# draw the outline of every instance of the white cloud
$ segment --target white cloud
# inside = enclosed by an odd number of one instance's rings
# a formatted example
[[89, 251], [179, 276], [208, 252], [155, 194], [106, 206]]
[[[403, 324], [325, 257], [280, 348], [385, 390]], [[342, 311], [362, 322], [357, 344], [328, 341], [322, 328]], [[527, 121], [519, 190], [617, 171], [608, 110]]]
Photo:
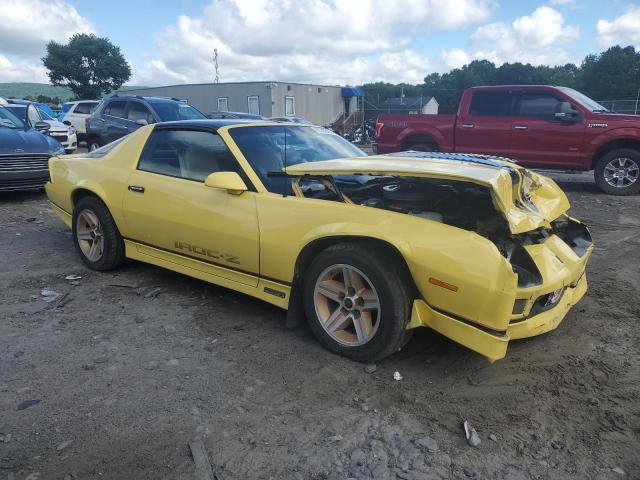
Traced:
[[0, 0], [0, 12], [2, 12], [0, 23], [0, 81], [25, 81], [34, 82], [47, 81], [46, 72], [39, 58], [44, 55], [46, 44], [51, 40], [63, 42], [76, 33], [90, 33], [94, 31], [93, 27], [90, 22], [79, 14], [76, 9], [62, 0]]
[[630, 6], [624, 14], [610, 21], [602, 19], [598, 20], [597, 25], [598, 41], [602, 46], [607, 47], [617, 44], [631, 44], [635, 46], [640, 45], [640, 30], [638, 26], [640, 23], [640, 7], [634, 6]]
[[429, 69], [429, 61], [410, 47], [411, 35], [442, 31], [454, 31], [488, 19], [494, 4], [492, 0], [330, 0], [311, 0], [304, 2], [293, 0], [218, 0], [208, 5], [198, 18], [181, 15], [176, 23], [158, 34], [156, 54], [137, 71], [134, 81], [143, 84], [154, 84], [211, 81], [214, 75], [212, 59], [214, 48], [218, 48], [221, 80], [226, 81], [273, 79], [325, 83], [357, 83], [374, 80], [420, 82]]
[[36, 82], [48, 82], [48, 78], [44, 66], [35, 64], [30, 62], [28, 63], [12, 62], [7, 56], [0, 54], [0, 82], [17, 82], [21, 81]]
[[548, 6], [541, 6], [534, 10], [531, 14], [516, 18], [512, 23], [498, 22], [491, 23], [478, 27], [471, 37], [471, 53], [458, 50], [443, 51], [443, 56], [445, 65], [455, 66], [473, 59], [486, 59], [498, 64], [506, 62], [513, 62], [530, 63], [535, 65], [544, 64], [556, 65], [576, 60], [572, 56], [563, 46], [574, 41], [579, 38], [579, 31], [577, 27], [566, 24], [564, 16], [558, 11]]
[[75, 8], [61, 0], [0, 0], [0, 9], [2, 16], [0, 23], [0, 53], [7, 54], [38, 56], [44, 54], [46, 43], [51, 40], [65, 41], [74, 34], [83, 32], [88, 33], [93, 32], [93, 28], [90, 22], [79, 14]]

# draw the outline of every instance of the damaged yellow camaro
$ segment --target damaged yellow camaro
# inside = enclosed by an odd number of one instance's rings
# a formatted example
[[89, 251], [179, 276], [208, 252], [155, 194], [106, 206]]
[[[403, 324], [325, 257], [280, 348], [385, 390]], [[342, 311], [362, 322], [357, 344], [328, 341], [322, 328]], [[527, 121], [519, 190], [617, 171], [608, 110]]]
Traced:
[[325, 129], [312, 126], [201, 120], [149, 125], [124, 138], [88, 154], [52, 158], [46, 191], [55, 211], [73, 231], [73, 242], [83, 261], [96, 271], [117, 268], [127, 257], [166, 268], [256, 297], [288, 310], [291, 317], [305, 316], [317, 339], [330, 350], [360, 361], [376, 361], [402, 348], [416, 327], [429, 327], [494, 361], [505, 356], [509, 340], [533, 336], [555, 329], [573, 305], [586, 293], [585, 267], [593, 246], [587, 227], [567, 215], [568, 199], [553, 181], [506, 160], [482, 156], [412, 152], [369, 157], [342, 138]]

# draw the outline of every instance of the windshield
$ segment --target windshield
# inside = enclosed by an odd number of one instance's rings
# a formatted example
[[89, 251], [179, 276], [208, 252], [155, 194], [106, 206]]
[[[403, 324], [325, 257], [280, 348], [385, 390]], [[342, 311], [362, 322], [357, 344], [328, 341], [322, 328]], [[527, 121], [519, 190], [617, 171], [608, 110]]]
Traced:
[[21, 129], [26, 127], [23, 121], [22, 121], [7, 109], [7, 108], [0, 106], [0, 127], [3, 127], [15, 129]]
[[163, 122], [168, 121], [202, 119], [206, 119], [207, 117], [196, 109], [188, 104], [176, 102], [170, 102], [150, 102], [153, 108]]
[[590, 98], [582, 93], [570, 88], [566, 87], [558, 87], [560, 91], [571, 97], [574, 100], [582, 105], [586, 108], [593, 112], [598, 113], [607, 113], [611, 111], [609, 110], [594, 100]]
[[343, 138], [331, 131], [322, 127], [284, 125], [280, 126], [230, 128], [229, 133], [265, 186], [269, 191], [282, 194], [292, 194], [291, 179], [282, 176], [282, 172], [289, 166], [301, 163], [322, 161], [348, 157], [355, 157], [366, 156], [365, 153]]

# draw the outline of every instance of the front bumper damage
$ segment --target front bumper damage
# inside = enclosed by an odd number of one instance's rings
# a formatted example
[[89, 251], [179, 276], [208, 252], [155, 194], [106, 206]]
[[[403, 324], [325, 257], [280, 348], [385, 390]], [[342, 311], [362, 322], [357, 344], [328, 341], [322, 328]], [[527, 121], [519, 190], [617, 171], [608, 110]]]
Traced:
[[[559, 236], [551, 235], [544, 242], [525, 246], [527, 252], [537, 267], [543, 280], [539, 285], [516, 289], [515, 297], [510, 300], [512, 305], [512, 314], [507, 322], [502, 320], [495, 323], [508, 325], [506, 330], [495, 330], [479, 324], [470, 319], [461, 318], [434, 308], [422, 299], [414, 300], [411, 319], [406, 328], [426, 326], [494, 361], [505, 357], [509, 341], [540, 335], [557, 328], [569, 311], [585, 294], [587, 290], [586, 265], [593, 249], [588, 231], [583, 225], [571, 219], [572, 224], [581, 226], [581, 241], [576, 242], [577, 234]], [[504, 311], [500, 305], [496, 305], [495, 311]]]

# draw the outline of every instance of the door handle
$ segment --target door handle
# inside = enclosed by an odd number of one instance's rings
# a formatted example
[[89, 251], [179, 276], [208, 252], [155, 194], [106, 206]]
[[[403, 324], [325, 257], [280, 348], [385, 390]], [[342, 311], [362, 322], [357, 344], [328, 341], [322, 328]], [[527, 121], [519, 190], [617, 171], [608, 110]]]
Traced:
[[130, 191], [138, 193], [144, 193], [145, 189], [144, 187], [140, 186], [133, 185], [129, 185], [128, 188]]
[[475, 125], [473, 124], [462, 124], [462, 127], [465, 128], [470, 129], [474, 128]]
[[513, 128], [517, 130], [527, 130], [528, 128], [527, 126], [521, 125], [515, 125]]

